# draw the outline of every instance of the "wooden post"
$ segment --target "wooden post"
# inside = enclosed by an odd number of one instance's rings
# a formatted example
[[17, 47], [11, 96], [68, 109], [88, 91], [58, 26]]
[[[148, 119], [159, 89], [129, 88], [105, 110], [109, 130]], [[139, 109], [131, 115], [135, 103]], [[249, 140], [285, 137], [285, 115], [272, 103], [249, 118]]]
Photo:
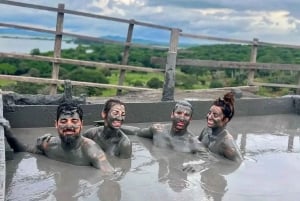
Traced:
[[[256, 63], [257, 56], [257, 52], [258, 40], [259, 39], [255, 38], [253, 40], [252, 50], [251, 48], [251, 53], [250, 62], [255, 63]], [[249, 69], [248, 76], [248, 84], [249, 86], [253, 85], [255, 70], [253, 69]]]
[[[123, 52], [122, 63], [120, 64], [124, 65], [127, 65], [128, 61], [129, 54], [130, 44], [132, 40], [132, 36], [134, 27], [134, 23], [130, 23], [128, 29], [128, 31], [126, 41], [125, 47]], [[122, 86], [123, 84], [124, 83], [126, 70], [122, 69], [120, 71], [118, 85]], [[117, 89], [117, 91], [116, 95], [120, 95], [122, 94], [122, 90], [121, 89]]]
[[[57, 14], [57, 18], [56, 31], [54, 49], [54, 58], [59, 58], [61, 57], [61, 53], [62, 35], [63, 29], [64, 11], [64, 4], [58, 4], [58, 8], [59, 10]], [[59, 77], [59, 64], [55, 62], [53, 62], [52, 67], [53, 65], [52, 72], [52, 79], [56, 79], [56, 81]], [[50, 90], [50, 95], [53, 95], [57, 93], [57, 84], [52, 84]]]
[[[6, 170], [5, 153], [5, 144], [4, 129], [1, 125], [0, 128], [0, 201], [4, 201], [5, 200], [5, 196], [6, 178]], [[3, 116], [3, 107], [2, 92], [0, 88], [0, 119], [1, 121], [4, 117]]]
[[179, 29], [172, 29], [171, 34], [170, 40], [169, 49], [167, 57], [167, 62], [165, 68], [165, 78], [164, 82], [162, 98], [161, 100], [164, 101], [174, 101], [175, 81], [176, 60], [177, 58], [177, 51], [179, 39], [179, 35], [180, 31]]
[[71, 101], [72, 99], [72, 84], [70, 80], [65, 80], [64, 83], [64, 99], [67, 101]]

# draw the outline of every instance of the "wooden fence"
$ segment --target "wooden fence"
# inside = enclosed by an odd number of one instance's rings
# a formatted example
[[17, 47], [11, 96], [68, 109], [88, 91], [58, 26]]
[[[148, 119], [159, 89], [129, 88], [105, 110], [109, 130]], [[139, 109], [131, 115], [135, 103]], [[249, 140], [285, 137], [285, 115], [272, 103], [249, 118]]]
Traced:
[[[111, 85], [95, 83], [70, 81], [73, 85], [88, 86], [106, 88], [116, 88], [118, 96], [122, 91], [122, 89], [131, 90], [152, 90], [148, 88], [124, 86], [125, 74], [128, 70], [136, 71], [164, 73], [165, 79], [162, 94], [162, 101], [174, 100], [175, 80], [175, 72], [176, 66], [184, 65], [211, 68], [235, 68], [248, 70], [248, 85], [252, 85], [296, 88], [299, 95], [300, 93], [300, 65], [286, 64], [262, 63], [256, 63], [258, 46], [271, 46], [293, 48], [300, 49], [300, 46], [262, 42], [257, 39], [249, 40], [241, 40], [200, 35], [185, 33], [179, 28], [163, 26], [134, 20], [134, 19], [129, 20], [125, 19], [92, 14], [88, 13], [65, 9], [64, 4], [58, 4], [57, 8], [18, 2], [8, 1], [1, 1], [0, 3], [12, 6], [17, 6], [25, 8], [37, 9], [57, 13], [56, 28], [55, 30], [44, 29], [17, 24], [11, 24], [0, 22], [0, 26], [22, 29], [52, 34], [55, 35], [54, 46], [54, 53], [53, 57], [36, 56], [25, 54], [17, 54], [0, 52], [0, 57], [7, 58], [27, 59], [52, 62], [52, 77], [48, 79], [46, 78], [37, 78], [17, 76], [0, 75], [0, 79], [6, 79], [25, 82], [44, 83], [51, 84], [50, 94], [55, 94], [57, 91], [57, 85], [65, 82], [58, 77], [60, 64], [74, 64], [79, 66], [107, 68], [120, 70], [118, 85]], [[177, 59], [179, 40], [180, 37], [185, 37], [195, 39], [245, 44], [251, 45], [252, 49], [249, 62], [215, 61], [211, 60]], [[165, 66], [164, 70], [160, 69], [147, 68], [127, 65], [130, 51], [130, 47], [135, 46], [153, 48], [154, 47], [133, 43], [133, 31], [135, 26], [143, 26], [155, 29], [165, 30], [170, 32], [169, 46], [165, 48], [167, 52], [167, 58], [153, 58], [152, 63], [159, 63]], [[61, 58], [62, 36], [69, 36], [81, 39], [92, 41], [124, 44], [123, 55], [121, 65]], [[65, 32], [63, 25], [65, 14], [111, 21], [128, 24], [126, 40], [124, 43], [110, 40], [107, 40], [96, 37]], [[297, 71], [297, 81], [294, 85], [270, 83], [260, 83], [254, 82], [255, 69], [280, 70], [288, 70]]]

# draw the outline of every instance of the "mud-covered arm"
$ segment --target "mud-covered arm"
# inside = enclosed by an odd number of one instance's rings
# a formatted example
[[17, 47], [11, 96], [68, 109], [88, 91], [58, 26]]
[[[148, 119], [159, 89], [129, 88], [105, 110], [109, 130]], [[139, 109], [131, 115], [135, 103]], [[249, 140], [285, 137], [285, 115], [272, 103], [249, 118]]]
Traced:
[[120, 129], [123, 133], [124, 131], [124, 134], [129, 135], [138, 135], [139, 131], [140, 133], [141, 128], [133, 126], [122, 125]]
[[223, 140], [220, 147], [220, 151], [223, 156], [228, 159], [233, 161], [240, 162], [243, 160], [242, 154], [241, 153], [232, 136], [227, 135]]
[[12, 132], [10, 128], [4, 128], [4, 134], [9, 145], [14, 151], [15, 152], [28, 152], [26, 151], [30, 150], [28, 145], [21, 142], [17, 139], [17, 138]]
[[140, 137], [151, 138], [152, 140], [153, 136], [153, 132], [152, 127], [146, 128], [142, 128], [131, 126], [125, 126], [123, 125], [120, 129], [127, 135], [135, 135]]
[[21, 142], [13, 133], [10, 127], [10, 122], [3, 118], [1, 119], [0, 120], [0, 125], [3, 126], [4, 130], [4, 134], [8, 143], [10, 146], [14, 151], [15, 152], [30, 152], [34, 153], [35, 148], [34, 146], [30, 146], [26, 144]]
[[208, 128], [203, 128], [199, 136], [198, 135], [198, 140], [201, 142], [203, 138], [207, 133], [208, 135]]
[[132, 144], [129, 138], [121, 131], [122, 132], [121, 136], [122, 136], [120, 141], [119, 142], [118, 147], [119, 145], [119, 157], [121, 158], [128, 159], [126, 158], [131, 158], [132, 152]]
[[207, 153], [208, 153], [208, 149], [205, 147], [203, 143], [199, 141], [197, 137], [193, 137], [195, 138], [191, 138], [189, 141], [190, 147], [192, 152]]
[[111, 165], [107, 159], [105, 154], [103, 150], [93, 141], [88, 139], [84, 139], [84, 144], [85, 150], [87, 154], [91, 161], [92, 166], [106, 173], [110, 173], [114, 172], [114, 169]]

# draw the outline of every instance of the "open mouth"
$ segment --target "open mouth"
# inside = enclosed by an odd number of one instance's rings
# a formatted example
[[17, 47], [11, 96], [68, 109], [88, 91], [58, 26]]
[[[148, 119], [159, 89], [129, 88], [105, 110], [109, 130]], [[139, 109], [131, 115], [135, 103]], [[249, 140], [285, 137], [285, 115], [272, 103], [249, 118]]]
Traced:
[[65, 135], [71, 135], [75, 133], [75, 129], [64, 129], [63, 132]]
[[207, 125], [209, 126], [211, 126], [215, 123], [211, 120], [207, 120]]
[[112, 122], [112, 126], [117, 128], [121, 127], [122, 123], [121, 121], [116, 120]]
[[180, 128], [181, 128], [185, 126], [185, 123], [183, 122], [179, 122], [175, 125]]

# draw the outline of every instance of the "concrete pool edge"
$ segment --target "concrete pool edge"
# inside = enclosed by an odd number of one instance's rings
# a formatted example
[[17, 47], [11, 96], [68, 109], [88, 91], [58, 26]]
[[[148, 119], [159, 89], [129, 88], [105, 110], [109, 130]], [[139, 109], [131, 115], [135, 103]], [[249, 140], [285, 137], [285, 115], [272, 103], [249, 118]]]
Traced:
[[[267, 115], [278, 114], [300, 113], [300, 96], [296, 95], [297, 96], [290, 96], [275, 98], [264, 98], [242, 99], [236, 99], [236, 109], [235, 117], [242, 116]], [[56, 109], [57, 105], [15, 105], [8, 108], [4, 107], [4, 117], [9, 120], [12, 127], [17, 128], [46, 127], [52, 127], [54, 124]], [[175, 103], [174, 101], [167, 101], [165, 102], [126, 102], [126, 116], [125, 123], [162, 122], [169, 121], [171, 111]], [[93, 125], [95, 121], [100, 119], [100, 112], [102, 109], [104, 104], [86, 104], [82, 105], [84, 112], [84, 125]], [[200, 100], [198, 101], [190, 101], [194, 109], [193, 119], [197, 120], [200, 119], [204, 119], [207, 112], [213, 100]]]
[[[6, 172], [5, 155], [5, 144], [4, 129], [1, 125], [0, 128], [0, 169], [1, 167], [0, 174], [0, 201], [5, 200], [5, 196], [6, 182]], [[2, 96], [0, 93], [0, 118], [3, 119], [3, 111]]]

